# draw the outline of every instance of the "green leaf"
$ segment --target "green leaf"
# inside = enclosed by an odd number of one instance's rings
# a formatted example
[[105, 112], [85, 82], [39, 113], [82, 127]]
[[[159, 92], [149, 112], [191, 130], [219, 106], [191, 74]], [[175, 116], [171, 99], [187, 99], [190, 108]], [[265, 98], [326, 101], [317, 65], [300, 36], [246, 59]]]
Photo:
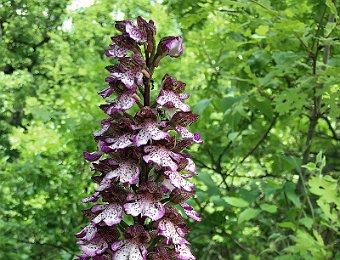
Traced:
[[316, 163], [320, 163], [322, 159], [323, 155], [322, 157], [323, 154], [321, 150], [317, 155], [316, 158]]
[[336, 16], [337, 16], [337, 10], [335, 5], [333, 1], [331, 0], [326, 0], [325, 4], [326, 2], [326, 4], [330, 9], [332, 13]]
[[211, 196], [218, 194], [219, 194], [219, 190], [216, 184], [211, 177], [211, 174], [205, 172], [201, 172], [197, 177], [202, 183], [208, 187], [208, 191], [205, 193], [208, 193], [210, 197]]
[[[300, 110], [306, 103], [307, 95], [305, 92], [300, 89], [296, 88], [297, 89], [287, 89], [282, 92], [281, 95], [275, 97], [275, 101], [276, 105], [275, 109], [278, 113], [282, 115], [287, 113], [292, 110]], [[291, 66], [291, 63], [290, 65], [286, 64], [285, 66]], [[296, 56], [295, 59], [297, 58]]]
[[269, 196], [274, 193], [281, 189], [283, 187], [280, 184], [272, 180], [268, 180], [266, 181], [262, 183], [261, 182], [261, 186], [266, 196]]
[[222, 111], [225, 111], [229, 109], [236, 103], [245, 97], [236, 96], [238, 97], [223, 97], [220, 102], [221, 104]]
[[257, 216], [261, 211], [257, 209], [249, 208], [240, 213], [238, 220], [238, 222], [239, 224], [257, 217]]
[[294, 183], [290, 182], [286, 182], [285, 186], [284, 187], [285, 192], [288, 199], [298, 208], [302, 207], [301, 206], [301, 203], [299, 198], [295, 192], [296, 186]]
[[262, 36], [266, 36], [267, 32], [269, 31], [269, 27], [266, 25], [260, 25], [255, 31], [258, 35]]
[[233, 206], [238, 207], [248, 207], [249, 205], [250, 204], [246, 201], [240, 198], [236, 197], [228, 197], [225, 199], [227, 203]]
[[283, 255], [273, 258], [276, 260], [301, 260], [301, 258], [296, 255], [288, 254], [284, 255]]
[[291, 222], [280, 222], [282, 223], [278, 223], [278, 226], [282, 228], [288, 228], [294, 230], [295, 230], [295, 226], [296, 228], [295, 224], [294, 224]]
[[260, 207], [261, 209], [270, 213], [274, 213], [277, 212], [277, 206], [269, 204], [268, 204], [264, 203], [266, 204], [261, 204]]
[[310, 192], [321, 197], [323, 200], [329, 203], [335, 203], [339, 208], [340, 204], [340, 197], [338, 196], [337, 185], [337, 181], [330, 176], [313, 176], [315, 177], [311, 177], [308, 183], [310, 187]]
[[311, 162], [307, 163], [306, 165], [302, 165], [302, 167], [307, 169], [311, 172], [315, 171], [316, 167], [317, 168], [315, 163]]
[[325, 201], [325, 200], [321, 198], [317, 200], [317, 204], [321, 209], [325, 215], [326, 217], [335, 222], [336, 221], [340, 222], [339, 221], [338, 219], [336, 210], [331, 211], [331, 209], [330, 204]]
[[217, 206], [221, 206], [225, 207], [229, 205], [228, 204], [224, 199], [217, 195], [214, 195], [210, 197], [210, 201], [213, 203], [215, 203], [213, 204]]
[[203, 99], [197, 103], [196, 104], [193, 109], [194, 112], [200, 115], [204, 112], [209, 105], [212, 99]]
[[313, 219], [308, 217], [303, 217], [305, 218], [300, 219], [300, 223], [304, 225], [307, 229], [311, 229], [313, 224]]

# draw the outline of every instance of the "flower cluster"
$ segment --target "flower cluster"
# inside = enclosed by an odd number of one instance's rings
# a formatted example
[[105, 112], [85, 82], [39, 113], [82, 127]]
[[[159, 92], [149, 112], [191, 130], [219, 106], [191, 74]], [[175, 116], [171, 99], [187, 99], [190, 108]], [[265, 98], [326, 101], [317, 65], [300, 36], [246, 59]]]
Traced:
[[195, 186], [189, 180], [197, 171], [190, 154], [183, 151], [193, 144], [201, 142], [199, 134], [190, 132], [187, 127], [198, 119], [198, 115], [191, 112], [185, 101], [191, 95], [184, 93], [186, 84], [167, 74], [163, 77], [158, 97], [151, 103], [150, 96], [154, 68], [158, 66], [161, 59], [167, 56], [178, 57], [183, 53], [182, 38], [169, 36], [162, 38], [157, 47], [155, 43], [156, 30], [153, 21], [148, 22], [139, 16], [136, 22], [129, 20], [116, 22], [116, 27], [122, 34], [112, 37], [112, 42], [105, 54], [117, 61], [106, 68], [110, 74], [106, 79], [108, 86], [97, 94], [106, 99], [106, 104], [99, 106], [109, 116], [101, 122], [102, 129], [93, 135], [99, 147], [95, 152], [84, 152], [84, 158], [92, 163], [91, 169], [95, 172], [92, 178], [98, 185], [95, 192], [89, 197], [81, 200], [85, 203], [95, 203], [91, 208], [82, 212], [91, 220], [77, 235], [82, 252], [77, 259], [110, 259], [123, 260], [133, 259], [137, 260], [150, 259], [195, 259], [190, 250], [189, 243], [184, 236], [190, 231], [183, 217], [185, 215], [196, 221], [201, 220], [197, 213], [185, 201], [194, 196]]

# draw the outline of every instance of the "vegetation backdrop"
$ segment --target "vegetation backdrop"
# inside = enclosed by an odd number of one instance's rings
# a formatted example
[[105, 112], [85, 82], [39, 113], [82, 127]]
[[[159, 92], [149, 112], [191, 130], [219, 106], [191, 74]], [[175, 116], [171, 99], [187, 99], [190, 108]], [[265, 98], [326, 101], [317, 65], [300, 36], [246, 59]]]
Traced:
[[196, 177], [197, 197], [189, 201], [203, 217], [202, 223], [190, 223], [192, 230], [189, 240], [198, 259], [339, 259], [339, 227], [340, 115], [339, 98], [340, 52], [339, 3], [331, 0], [240, 0], [236, 1], [226, 0], [82, 0], [0, 0], [0, 179], [0, 259], [73, 259], [78, 250], [73, 234], [79, 231], [85, 220], [80, 212], [85, 206], [79, 201], [94, 190], [88, 163], [82, 158], [82, 151], [96, 148], [91, 134], [99, 129], [102, 112], [97, 106], [102, 100], [95, 92], [105, 88], [105, 67], [110, 61], [104, 57], [104, 50], [116, 32], [113, 26], [115, 20], [140, 16], [156, 21], [159, 37], [167, 35], [184, 35], [184, 53], [178, 61], [165, 60], [156, 75], [155, 86], [159, 87], [162, 76], [168, 71], [187, 83], [187, 90], [192, 93], [191, 104], [201, 120], [192, 127], [201, 133], [205, 144], [191, 150], [201, 173]]

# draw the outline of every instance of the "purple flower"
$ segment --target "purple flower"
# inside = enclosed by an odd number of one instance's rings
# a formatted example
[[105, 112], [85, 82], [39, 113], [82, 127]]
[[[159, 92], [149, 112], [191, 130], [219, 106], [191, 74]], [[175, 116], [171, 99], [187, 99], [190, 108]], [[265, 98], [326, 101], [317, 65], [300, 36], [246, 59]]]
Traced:
[[180, 173], [176, 171], [165, 171], [164, 174], [172, 185], [177, 188], [186, 190], [187, 191], [191, 191], [194, 189], [195, 185], [185, 180], [185, 175], [183, 175]]
[[156, 164], [157, 166], [162, 167], [167, 167], [174, 171], [176, 171], [178, 167], [176, 163], [177, 162], [179, 162], [181, 156], [169, 150], [162, 146], [146, 146], [143, 151], [149, 154], [144, 155], [143, 158], [146, 163], [152, 162]]
[[141, 129], [135, 137], [134, 140], [134, 144], [137, 146], [141, 146], [146, 144], [151, 140], [160, 140], [164, 139], [169, 136], [169, 134], [159, 129], [157, 125], [157, 122], [154, 122], [150, 121], [152, 122], [147, 122], [141, 125]]
[[[167, 74], [163, 77], [160, 92], [150, 96], [154, 69], [164, 56], [177, 57], [183, 53], [182, 37], [163, 37], [156, 48], [155, 36], [156, 30], [153, 21], [147, 21], [138, 16], [137, 23], [130, 20], [118, 21], [115, 26], [122, 34], [112, 37], [112, 43], [105, 52], [106, 56], [116, 60], [115, 64], [105, 67], [110, 74], [105, 80], [108, 86], [97, 93], [104, 98], [111, 98], [99, 107], [110, 117], [101, 121], [101, 129], [94, 134], [94, 138], [97, 143], [97, 151], [84, 153], [84, 158], [92, 163], [91, 169], [93, 173], [92, 180], [99, 186], [92, 195], [81, 201], [85, 203], [97, 202], [89, 209], [83, 210], [83, 213], [91, 222], [76, 234], [82, 254], [77, 255], [78, 259], [92, 260], [105, 260], [110, 259], [119, 260], [130, 259], [143, 260], [147, 257], [152, 260], [194, 259], [185, 236], [189, 231], [184, 219], [175, 207], [182, 207], [186, 216], [197, 221], [201, 220], [197, 212], [185, 201], [194, 196], [195, 186], [189, 181], [197, 171], [191, 155], [185, 152], [194, 143], [202, 143], [199, 134], [190, 132], [188, 126], [198, 119], [198, 115], [190, 112], [190, 106], [183, 102], [191, 96], [184, 92], [186, 84]], [[130, 226], [124, 220], [132, 220], [135, 224]], [[156, 100], [151, 100], [151, 96], [157, 96]]]
[[185, 234], [183, 230], [168, 219], [163, 219], [159, 222], [158, 227], [158, 234], [165, 237], [165, 242], [166, 244], [170, 244], [170, 243], [175, 245], [178, 244], [189, 244], [189, 242], [183, 238]]
[[145, 246], [136, 242], [127, 240], [121, 240], [112, 244], [111, 248], [114, 252], [112, 259], [115, 260], [125, 259], [146, 260], [147, 251]]
[[142, 31], [139, 27], [139, 26], [135, 24], [132, 20], [127, 20], [123, 21], [117, 21], [116, 24], [116, 28], [123, 33], [127, 34], [130, 38], [134, 40], [138, 43], [143, 43], [147, 41], [147, 36], [146, 32]]
[[161, 260], [159, 259], [166, 260], [173, 260], [177, 258], [176, 255], [177, 255], [174, 251], [169, 248], [160, 246], [159, 246], [155, 248], [154, 249], [154, 250], [148, 254], [148, 256], [150, 259], [151, 260]]
[[113, 89], [109, 86], [104, 89], [98, 92], [98, 94], [104, 98], [108, 97], [112, 94], [114, 93]]
[[194, 174], [197, 174], [196, 166], [192, 159], [188, 158], [185, 159], [189, 162], [188, 163], [184, 169], [186, 171], [188, 171]]
[[81, 238], [83, 240], [89, 241], [93, 240], [97, 233], [97, 228], [94, 223], [90, 223], [78, 233], [74, 235], [78, 238]]
[[112, 244], [111, 248], [114, 253], [112, 256], [113, 260], [127, 259], [146, 260], [147, 251], [146, 248], [146, 244], [150, 242], [150, 237], [148, 233], [144, 229], [141, 225], [137, 224], [127, 228], [124, 235], [126, 239], [118, 241]]
[[99, 160], [103, 154], [102, 152], [98, 151], [94, 152], [83, 152], [83, 155], [86, 160], [91, 162]]
[[140, 85], [142, 84], [143, 75], [142, 70], [145, 65], [144, 61], [141, 55], [135, 54], [132, 57], [128, 58], [120, 58], [121, 62], [122, 63], [111, 66], [107, 66], [106, 68], [110, 73], [111, 77], [105, 78], [106, 82], [113, 82], [116, 80], [118, 80], [127, 88], [135, 92], [136, 86], [135, 84]]
[[199, 216], [197, 212], [188, 204], [184, 202], [183, 202], [179, 204], [181, 205], [181, 206], [188, 217], [196, 221], [200, 222], [202, 220]]
[[181, 36], [176, 37], [170, 36], [169, 36], [161, 39], [159, 45], [163, 52], [165, 52], [171, 57], [179, 57], [183, 52], [183, 48], [182, 44], [183, 40]]
[[123, 213], [123, 209], [121, 205], [117, 203], [110, 203], [112, 204], [102, 205], [97, 205], [95, 206], [90, 210], [94, 213], [101, 211], [92, 221], [93, 223], [97, 224], [103, 221], [107, 226], [111, 226], [117, 224], [121, 222]]
[[176, 188], [172, 190], [169, 197], [171, 202], [172, 202], [176, 204], [180, 204], [185, 201], [189, 199], [194, 196], [194, 190], [192, 191], [188, 191], [181, 189]]
[[191, 124], [196, 121], [199, 117], [198, 115], [191, 112], [187, 112], [177, 111], [171, 119], [170, 124], [174, 126], [178, 126], [177, 125], [185, 127], [189, 126]]
[[159, 62], [163, 57], [168, 56], [176, 58], [180, 56], [183, 52], [183, 48], [182, 44], [183, 40], [181, 36], [176, 37], [174, 36], [166, 36], [161, 39], [158, 45], [157, 50], [157, 57], [154, 63], [156, 67], [158, 66]]
[[87, 256], [92, 257], [99, 255], [105, 252], [108, 247], [108, 245], [103, 238], [99, 237], [94, 239], [90, 242], [87, 242], [82, 240], [78, 243], [81, 244], [80, 248]]
[[131, 69], [132, 70], [125, 69], [124, 68], [122, 72], [115, 72], [110, 75], [117, 78], [128, 88], [134, 90], [135, 88], [135, 82], [137, 85], [141, 85], [142, 83], [143, 74], [140, 71]]
[[119, 58], [126, 57], [129, 51], [136, 51], [135, 47], [135, 43], [129, 36], [125, 35], [117, 35], [112, 37], [111, 36], [112, 43], [113, 44], [109, 45], [109, 49], [105, 51], [105, 53], [107, 57], [111, 57], [115, 59]]
[[135, 100], [132, 93], [130, 92], [125, 92], [125, 93], [117, 97], [117, 98], [113, 100], [109, 100], [106, 102], [110, 103], [105, 112], [109, 115], [110, 115], [117, 111], [122, 111], [130, 109], [134, 104], [135, 102]]
[[136, 184], [138, 181], [139, 176], [140, 172], [138, 165], [132, 160], [128, 160], [124, 161], [121, 161], [116, 169], [111, 171], [105, 175], [104, 179], [102, 181], [107, 180], [111, 181], [113, 179], [118, 180], [122, 183]]
[[128, 203], [124, 204], [124, 208], [127, 214], [134, 216], [144, 216], [148, 217], [152, 220], [155, 221], [163, 217], [165, 210], [163, 204], [159, 201], [162, 196], [160, 196], [160, 192], [158, 188], [154, 187], [150, 190], [150, 186], [156, 185], [153, 183], [149, 183], [145, 185], [147, 186], [142, 186], [138, 189], [140, 193], [136, 194], [128, 194], [127, 199]]
[[193, 260], [197, 259], [192, 255], [190, 248], [185, 244], [177, 244], [179, 245], [175, 245], [175, 250], [178, 254], [178, 259], [183, 260]]
[[116, 58], [120, 58], [125, 57], [129, 49], [123, 46], [114, 45], [110, 45], [110, 49], [109, 49], [105, 51], [105, 55], [108, 57]]
[[122, 134], [116, 137], [107, 138], [106, 137], [105, 142], [110, 145], [108, 147], [113, 150], [122, 149], [127, 147], [133, 143], [132, 140], [134, 136], [132, 134], [126, 133], [127, 134]]
[[180, 126], [176, 126], [175, 128], [176, 132], [182, 136], [182, 138], [187, 138], [191, 139], [195, 142], [199, 144], [203, 143], [202, 142], [201, 138], [200, 140], [200, 135], [197, 133], [191, 133], [186, 127]]
[[183, 103], [184, 98], [183, 100], [180, 95], [178, 95], [171, 91], [165, 90], [161, 90], [159, 97], [156, 100], [157, 104], [164, 106], [178, 109], [184, 112], [188, 112], [190, 110], [190, 106], [186, 104]]
[[166, 212], [163, 219], [161, 219], [158, 223], [158, 235], [160, 235], [164, 237], [165, 238], [164, 243], [168, 245], [171, 244], [175, 245], [182, 244], [189, 244], [189, 243], [184, 237], [188, 230], [185, 223], [183, 219], [176, 209], [167, 207], [165, 212]]
[[162, 89], [171, 91], [177, 94], [178, 94], [182, 93], [185, 89], [186, 84], [184, 82], [178, 81], [175, 77], [168, 75], [170, 74], [165, 74], [162, 80], [162, 84], [161, 85]]
[[83, 203], [96, 202], [99, 198], [100, 194], [99, 192], [95, 192], [94, 194], [88, 197], [81, 200]]

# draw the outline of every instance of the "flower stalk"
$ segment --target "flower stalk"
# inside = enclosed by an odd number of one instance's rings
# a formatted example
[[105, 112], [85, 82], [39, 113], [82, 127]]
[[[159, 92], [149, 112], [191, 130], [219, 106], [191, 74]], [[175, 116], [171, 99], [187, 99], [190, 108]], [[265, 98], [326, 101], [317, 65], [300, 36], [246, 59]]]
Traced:
[[[93, 195], [81, 201], [85, 203], [96, 203], [89, 209], [82, 212], [91, 220], [76, 236], [82, 252], [77, 259], [106, 259], [121, 260], [134, 259], [138, 260], [151, 259], [179, 259], [188, 260], [195, 259], [189, 248], [190, 243], [184, 238], [189, 229], [183, 217], [185, 215], [196, 221], [202, 220], [191, 206], [184, 202], [195, 195], [195, 186], [189, 180], [197, 171], [191, 155], [185, 152], [194, 143], [202, 143], [199, 134], [190, 132], [187, 127], [198, 119], [198, 115], [191, 112], [185, 101], [191, 95], [183, 93], [186, 84], [167, 74], [163, 78], [157, 99], [152, 102], [150, 96], [152, 77], [155, 67], [159, 66], [161, 59], [167, 56], [177, 58], [183, 53], [182, 37], [169, 36], [162, 38], [157, 46], [155, 42], [156, 29], [152, 20], [148, 22], [138, 16], [136, 24], [131, 20], [118, 21], [115, 26], [122, 33], [112, 37], [112, 43], [105, 52], [106, 56], [116, 60], [116, 64], [105, 67], [111, 75], [105, 79], [109, 86], [98, 93], [108, 102], [100, 107], [108, 117], [101, 121], [102, 129], [93, 135], [99, 147], [95, 152], [84, 152], [84, 158], [92, 163], [91, 169], [95, 172], [92, 178], [98, 185]], [[140, 109], [135, 114], [130, 111], [136, 106]]]

